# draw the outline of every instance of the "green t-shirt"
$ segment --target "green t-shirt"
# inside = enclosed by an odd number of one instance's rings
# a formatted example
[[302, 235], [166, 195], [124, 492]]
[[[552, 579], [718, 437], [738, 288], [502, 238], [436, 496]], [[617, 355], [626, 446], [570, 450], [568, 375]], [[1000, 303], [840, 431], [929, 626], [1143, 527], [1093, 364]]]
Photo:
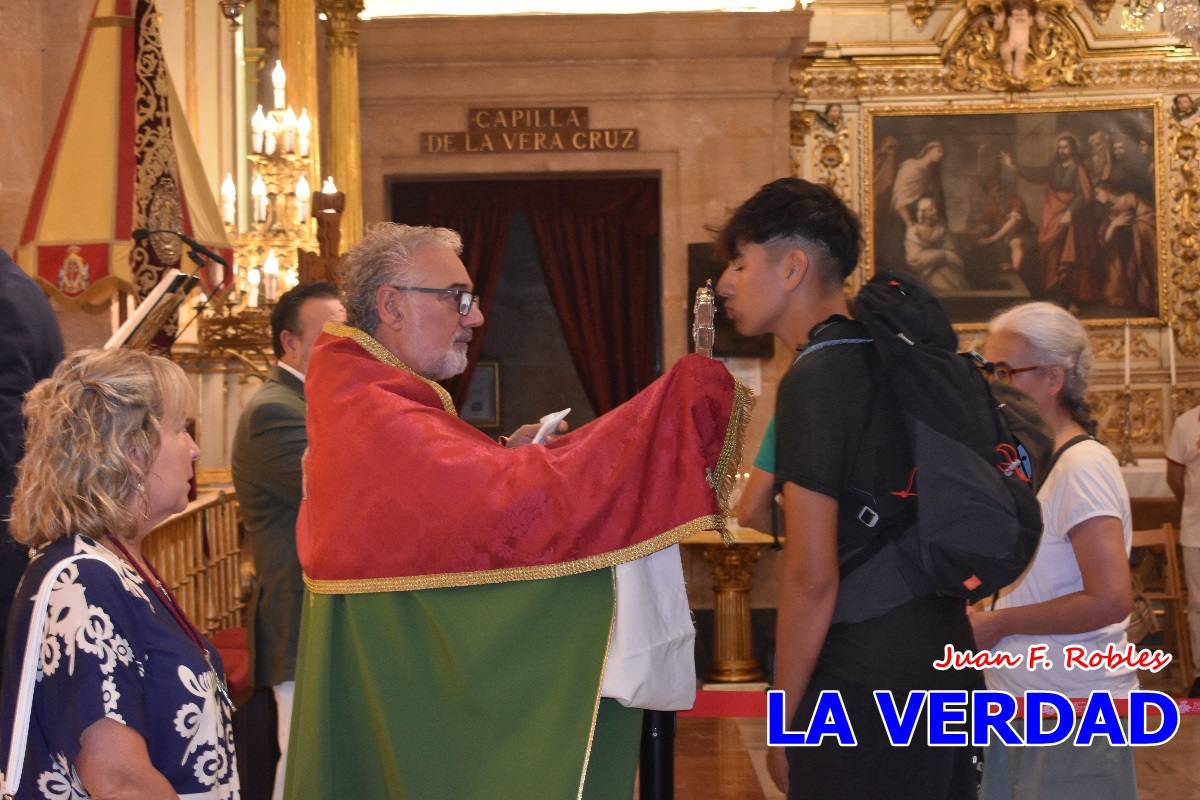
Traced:
[[769, 421], [766, 428], [757, 454], [752, 465], [765, 472], [775, 473], [775, 456], [776, 450], [775, 417], [773, 416]]

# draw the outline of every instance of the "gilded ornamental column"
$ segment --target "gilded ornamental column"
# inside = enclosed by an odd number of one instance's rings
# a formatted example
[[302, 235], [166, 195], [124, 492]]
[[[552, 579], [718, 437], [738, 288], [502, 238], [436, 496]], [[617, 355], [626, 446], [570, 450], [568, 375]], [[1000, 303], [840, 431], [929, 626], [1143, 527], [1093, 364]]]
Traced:
[[363, 229], [362, 181], [358, 71], [358, 15], [364, 8], [363, 0], [318, 0], [319, 7], [328, 17], [326, 32], [330, 88], [329, 163], [328, 170], [333, 176], [337, 186], [346, 196], [345, 207], [342, 218], [341, 253], [362, 239]]
[[321, 172], [316, 23], [317, 18], [316, 0], [278, 0], [280, 32], [279, 42], [280, 57], [287, 74], [287, 97], [298, 115], [302, 108], [306, 108], [312, 124], [310, 140], [310, 150], [312, 161], [312, 174], [307, 175], [311, 186], [319, 187], [324, 176]]
[[705, 545], [704, 558], [711, 564], [714, 590], [714, 636], [712, 666], [708, 677], [711, 681], [721, 683], [753, 682], [762, 680], [763, 673], [752, 651], [750, 593], [753, 566], [759, 558], [762, 546], [751, 544]]

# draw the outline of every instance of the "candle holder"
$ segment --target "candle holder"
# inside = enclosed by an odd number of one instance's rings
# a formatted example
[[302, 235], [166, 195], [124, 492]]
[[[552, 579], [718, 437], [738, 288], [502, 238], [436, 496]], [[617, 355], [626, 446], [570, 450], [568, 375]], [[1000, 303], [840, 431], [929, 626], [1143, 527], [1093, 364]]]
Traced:
[[[240, 290], [211, 301], [204, 317], [216, 320], [235, 320], [243, 336], [223, 340], [218, 324], [201, 326], [201, 346], [207, 346], [204, 337], [216, 337], [210, 349], [215, 354], [241, 353], [266, 341], [263, 359], [271, 361], [269, 313], [281, 294], [294, 285], [300, 273], [300, 252], [317, 249], [316, 225], [312, 222], [314, 195], [310, 181], [314, 173], [313, 122], [306, 109], [287, 105], [286, 76], [278, 61], [271, 75], [272, 93], [266, 109], [259, 105], [249, 120], [249, 193], [241, 200], [250, 206], [239, 215], [238, 189], [233, 175], [228, 175], [220, 190], [222, 217], [234, 243], [235, 265], [233, 280]], [[240, 0], [221, 1], [222, 11], [232, 22], [246, 4]], [[239, 216], [247, 221], [239, 225]]]
[[1123, 418], [1121, 444], [1119, 463], [1122, 466], [1128, 465], [1137, 466], [1138, 462], [1133, 451], [1133, 416], [1131, 387], [1126, 384], [1123, 396]]
[[341, 217], [345, 207], [345, 193], [338, 191], [330, 192], [324, 191], [313, 194], [312, 215], [317, 221], [317, 237], [321, 256], [334, 261], [338, 257], [340, 246], [340, 229]]

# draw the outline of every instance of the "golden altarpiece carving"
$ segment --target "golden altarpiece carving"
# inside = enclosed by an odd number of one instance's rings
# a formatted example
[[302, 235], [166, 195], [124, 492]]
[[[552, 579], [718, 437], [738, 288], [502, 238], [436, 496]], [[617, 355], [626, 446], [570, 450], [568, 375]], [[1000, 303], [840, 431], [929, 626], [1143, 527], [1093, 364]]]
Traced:
[[[911, 46], [894, 55], [871, 54], [829, 57], [827, 50], [797, 60], [792, 67], [791, 155], [795, 175], [829, 185], [863, 216], [868, 233], [871, 225], [873, 179], [893, 142], [872, 142], [871, 121], [883, 115], [1017, 115], [1056, 112], [1061, 116], [1093, 109], [1135, 107], [1153, 120], [1152, 152], [1142, 154], [1152, 163], [1157, 222], [1154, 267], [1158, 303], [1153, 313], [1086, 319], [1096, 357], [1091, 396], [1103, 439], [1115, 447], [1126, 440], [1137, 457], [1162, 456], [1174, 416], [1200, 402], [1200, 173], [1200, 118], [1189, 94], [1200, 82], [1200, 61], [1185, 45], [1099, 46], [1087, 18], [1103, 23], [1112, 4], [1095, 0], [1088, 5], [1072, 0], [965, 0], [943, 17], [940, 31], [926, 28], [933, 4], [909, 2], [906, 8], [914, 28], [933, 34], [923, 54]], [[982, 323], [960, 325], [963, 348], [981, 340]], [[1128, 356], [1130, 365], [1129, 414], [1125, 413], [1124, 361], [1126, 357], [1124, 327], [1130, 325]], [[874, 269], [869, 232], [867, 251], [853, 281], [860, 284]], [[1171, 379], [1170, 339], [1176, 347], [1175, 384]]]

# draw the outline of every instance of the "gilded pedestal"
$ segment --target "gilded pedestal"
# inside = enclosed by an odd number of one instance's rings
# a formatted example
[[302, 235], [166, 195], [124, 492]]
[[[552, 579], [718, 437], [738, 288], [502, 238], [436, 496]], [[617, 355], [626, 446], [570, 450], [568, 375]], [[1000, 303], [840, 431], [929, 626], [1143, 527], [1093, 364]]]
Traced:
[[730, 546], [710, 544], [704, 546], [704, 558], [711, 564], [714, 590], [713, 659], [708, 678], [711, 682], [730, 683], [759, 681], [763, 679], [763, 673], [752, 652], [750, 592], [753, 566], [759, 558], [762, 545], [736, 544]]

